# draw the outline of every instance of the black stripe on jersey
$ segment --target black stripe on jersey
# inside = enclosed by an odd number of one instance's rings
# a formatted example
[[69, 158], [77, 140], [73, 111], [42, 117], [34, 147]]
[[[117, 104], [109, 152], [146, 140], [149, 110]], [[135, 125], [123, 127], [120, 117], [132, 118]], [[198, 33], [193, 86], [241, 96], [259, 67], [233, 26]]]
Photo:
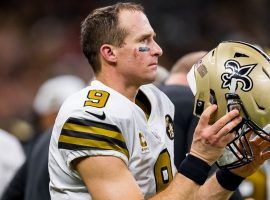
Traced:
[[69, 118], [64, 125], [62, 129], [58, 144], [58, 148], [63, 149], [77, 150], [81, 149], [88, 149], [111, 150], [115, 150], [120, 152], [124, 154], [129, 158], [129, 153], [122, 134], [118, 127], [113, 125], [93, 121], [84, 119]]
[[93, 121], [91, 120], [83, 119], [73, 118], [69, 118], [66, 122], [66, 123], [70, 123], [79, 125], [88, 126], [92, 126], [105, 129], [108, 130], [114, 131], [117, 132], [121, 132], [117, 126], [113, 125], [100, 122]]
[[121, 147], [122, 148], [127, 149], [125, 142], [120, 141], [117, 139], [105, 136], [95, 134], [91, 133], [87, 133], [77, 132], [69, 130], [62, 129], [61, 134], [62, 135], [70, 136], [71, 137], [78, 138], [89, 139], [99, 141], [105, 141], [109, 143], [114, 144]]
[[66, 143], [59, 142], [58, 145], [59, 148], [61, 149], [76, 150], [101, 150], [100, 148], [88, 147], [83, 146], [79, 145], [70, 144]]
[[114, 143], [109, 143], [106, 141], [102, 141], [87, 139], [75, 137], [65, 136], [66, 135], [61, 135], [59, 139], [58, 146], [59, 149], [79, 150], [90, 150], [94, 149], [101, 150], [112, 150], [117, 151], [125, 155], [129, 158], [129, 153], [127, 149], [122, 148]]

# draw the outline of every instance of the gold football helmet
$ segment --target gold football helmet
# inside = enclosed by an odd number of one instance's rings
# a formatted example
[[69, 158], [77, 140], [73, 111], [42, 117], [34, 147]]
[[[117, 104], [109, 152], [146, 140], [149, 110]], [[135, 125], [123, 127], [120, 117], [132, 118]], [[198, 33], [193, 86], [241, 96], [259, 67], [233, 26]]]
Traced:
[[217, 164], [220, 168], [232, 169], [247, 164], [253, 160], [253, 151], [248, 141], [254, 137], [258, 136], [270, 142], [270, 58], [261, 50], [255, 46], [247, 43], [236, 41], [227, 41], [221, 43], [214, 49], [208, 53], [192, 67], [187, 77], [190, 86], [195, 96], [194, 114], [198, 116], [211, 104], [217, 104], [218, 108], [210, 122], [215, 122], [229, 111], [233, 109], [238, 109], [243, 120], [234, 130], [235, 139], [228, 144], [222, 156], [218, 159]]

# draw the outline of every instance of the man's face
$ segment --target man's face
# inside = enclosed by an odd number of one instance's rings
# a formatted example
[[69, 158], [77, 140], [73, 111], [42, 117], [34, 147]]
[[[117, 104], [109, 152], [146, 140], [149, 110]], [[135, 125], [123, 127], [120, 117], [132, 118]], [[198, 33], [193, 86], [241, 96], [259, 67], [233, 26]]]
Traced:
[[[154, 40], [155, 34], [146, 16], [141, 12], [135, 11], [131, 11], [123, 10], [119, 15], [119, 21], [120, 27], [125, 28], [128, 33], [127, 37], [124, 40], [124, 45], [117, 49], [117, 64], [118, 70], [126, 79], [129, 84], [134, 84], [140, 86], [140, 85], [150, 83], [154, 81], [156, 76], [158, 60], [158, 57], [162, 55], [162, 50], [159, 46]], [[150, 51], [139, 51], [139, 47], [148, 47]]]

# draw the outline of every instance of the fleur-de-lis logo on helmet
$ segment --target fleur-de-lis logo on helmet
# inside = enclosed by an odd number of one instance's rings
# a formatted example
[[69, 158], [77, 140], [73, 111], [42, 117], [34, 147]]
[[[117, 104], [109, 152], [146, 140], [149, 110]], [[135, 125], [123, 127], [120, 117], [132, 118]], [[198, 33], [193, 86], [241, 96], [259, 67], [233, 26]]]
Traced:
[[232, 73], [228, 73], [226, 72], [221, 75], [222, 82], [222, 88], [230, 88], [232, 79], [235, 78], [236, 80], [236, 84], [239, 82], [243, 83], [241, 89], [246, 92], [251, 90], [253, 86], [253, 82], [251, 78], [249, 76], [250, 73], [254, 68], [257, 64], [253, 64], [241, 66], [237, 61], [233, 60], [229, 60], [224, 64], [225, 68], [226, 69], [230, 69]]

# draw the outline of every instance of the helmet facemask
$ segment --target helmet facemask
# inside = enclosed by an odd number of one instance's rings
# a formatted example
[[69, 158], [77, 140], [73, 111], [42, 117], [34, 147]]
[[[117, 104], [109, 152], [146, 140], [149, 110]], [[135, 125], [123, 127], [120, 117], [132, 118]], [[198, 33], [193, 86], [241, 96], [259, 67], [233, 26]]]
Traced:
[[227, 145], [223, 154], [216, 162], [219, 168], [233, 169], [244, 165], [249, 163], [253, 161], [254, 157], [252, 148], [250, 145], [249, 140], [253, 139], [254, 137], [258, 136], [270, 142], [270, 134], [266, 131], [262, 129], [254, 122], [250, 118], [241, 100], [237, 94], [228, 93], [225, 95], [227, 102], [227, 107], [228, 111], [235, 109], [242, 111], [242, 120], [240, 124], [232, 130], [234, 135], [235, 133], [235, 138]]

